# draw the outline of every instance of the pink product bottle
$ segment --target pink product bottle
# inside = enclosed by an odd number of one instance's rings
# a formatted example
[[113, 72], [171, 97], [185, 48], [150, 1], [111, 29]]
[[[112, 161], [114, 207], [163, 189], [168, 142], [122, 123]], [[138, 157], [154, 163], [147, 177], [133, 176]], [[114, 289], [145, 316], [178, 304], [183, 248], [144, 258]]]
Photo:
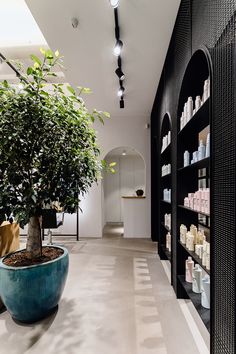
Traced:
[[192, 259], [192, 257], [188, 257], [187, 261], [186, 259], [185, 268], [185, 278], [186, 282], [192, 283], [192, 273], [194, 265], [194, 263]]

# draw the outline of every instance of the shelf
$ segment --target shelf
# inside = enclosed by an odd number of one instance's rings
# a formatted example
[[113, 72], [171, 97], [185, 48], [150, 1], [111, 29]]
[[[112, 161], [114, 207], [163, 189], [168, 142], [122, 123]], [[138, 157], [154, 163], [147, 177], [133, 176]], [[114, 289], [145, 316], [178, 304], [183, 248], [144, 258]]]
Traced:
[[166, 256], [169, 261], [171, 262], [171, 252], [165, 247], [166, 246], [162, 244], [161, 246], [162, 250]]
[[166, 203], [171, 205], [171, 202], [167, 201], [162, 199], [161, 202]]
[[165, 222], [161, 222], [161, 225], [169, 232], [171, 232], [171, 229], [168, 228], [164, 223]]
[[179, 172], [188, 171], [191, 169], [199, 169], [208, 168], [210, 165], [210, 158], [208, 157], [206, 158], [205, 158], [195, 163], [178, 169]]
[[196, 214], [199, 214], [204, 215], [208, 217], [210, 217], [210, 214], [209, 214], [202, 212], [197, 211], [183, 205], [178, 205], [179, 208], [187, 210], [192, 212]]
[[202, 225], [200, 226], [204, 227], [208, 229], [210, 229], [210, 226], [207, 225], [199, 221], [198, 220], [198, 225]]
[[209, 126], [209, 119], [210, 103], [210, 99], [208, 98], [207, 100], [193, 116], [184, 127], [178, 134], [178, 137], [185, 135], [193, 134], [195, 130], [195, 132], [199, 132], [203, 130], [208, 124]]
[[195, 261], [197, 263], [198, 263], [205, 272], [210, 275], [210, 270], [206, 269], [206, 267], [202, 265], [202, 261], [197, 255], [195, 252], [191, 251], [188, 250], [185, 245], [180, 242], [180, 240], [178, 240], [179, 243], [185, 250]]
[[192, 302], [202, 320], [209, 332], [210, 332], [210, 309], [205, 309], [207, 308], [202, 307], [201, 302], [201, 294], [197, 294], [192, 291], [192, 284], [185, 281], [185, 277], [183, 276], [178, 276], [178, 279], [180, 283], [185, 290], [185, 291]]
[[163, 179], [167, 177], [170, 177], [171, 175], [171, 173], [167, 174], [163, 176], [160, 177]]

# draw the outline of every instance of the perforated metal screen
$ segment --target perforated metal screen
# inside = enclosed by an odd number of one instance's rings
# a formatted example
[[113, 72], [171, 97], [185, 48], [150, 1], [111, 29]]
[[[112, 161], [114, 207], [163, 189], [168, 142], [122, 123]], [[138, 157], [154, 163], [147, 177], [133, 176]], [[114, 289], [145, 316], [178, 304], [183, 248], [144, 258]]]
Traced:
[[[177, 160], [176, 152], [177, 148], [176, 136], [177, 132], [177, 110], [180, 90], [183, 76], [190, 58], [195, 51], [204, 46], [209, 50], [211, 56], [213, 73], [211, 119], [212, 146], [211, 173], [212, 182], [211, 217], [211, 277], [212, 286], [211, 319], [211, 352], [215, 354], [236, 354], [235, 337], [235, 300], [236, 268], [235, 250], [236, 228], [235, 222], [236, 214], [236, 170], [236, 77], [235, 73], [236, 63], [236, 52], [235, 48], [236, 32], [236, 0], [183, 0], [180, 7], [165, 63], [163, 70], [163, 81], [153, 106], [151, 132], [152, 136], [159, 136], [160, 122], [165, 113], [169, 112], [172, 119], [172, 127], [173, 131], [172, 140], [173, 147], [172, 152], [172, 162]], [[176, 179], [174, 175], [172, 179], [173, 217], [173, 239], [177, 239], [176, 218]], [[173, 285], [176, 291], [177, 286], [176, 273], [177, 266], [176, 255], [176, 242], [173, 246]], [[159, 169], [157, 165], [158, 159], [155, 152], [152, 148], [152, 165]], [[152, 186], [159, 184], [156, 174], [152, 181]], [[173, 172], [177, 168], [176, 163], [173, 162]], [[157, 226], [158, 218], [151, 222]]]

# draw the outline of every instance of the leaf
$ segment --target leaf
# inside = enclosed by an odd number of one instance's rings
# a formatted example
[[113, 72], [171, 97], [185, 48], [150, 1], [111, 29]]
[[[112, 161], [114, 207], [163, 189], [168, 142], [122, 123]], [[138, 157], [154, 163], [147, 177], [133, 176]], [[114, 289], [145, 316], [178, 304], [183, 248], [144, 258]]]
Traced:
[[40, 48], [40, 52], [45, 56], [46, 52], [47, 51], [42, 48]]
[[69, 84], [67, 87], [68, 91], [74, 95], [76, 95], [76, 93], [74, 89], [73, 90], [73, 86], [72, 88]]
[[92, 92], [93, 91], [89, 88], [87, 88], [80, 86], [76, 87], [80, 90], [80, 95], [82, 93], [87, 94], [91, 94]]
[[98, 115], [98, 118], [100, 122], [104, 125], [104, 120], [101, 115]]
[[53, 53], [50, 49], [46, 51], [45, 55], [47, 59], [53, 59]]
[[42, 63], [40, 59], [36, 56], [33, 54], [32, 53], [31, 58], [32, 60], [40, 66], [42, 65]]
[[91, 92], [93, 91], [89, 88], [83, 88], [82, 93], [89, 94], [93, 93]]
[[9, 86], [8, 82], [5, 80], [3, 82], [3, 86], [6, 88], [10, 87]]
[[59, 51], [57, 49], [55, 52], [55, 56], [58, 57], [59, 57]]
[[116, 173], [115, 169], [111, 168], [110, 171], [113, 175], [114, 174]]
[[108, 165], [111, 167], [117, 166], [115, 165], [118, 163], [115, 162], [113, 162]]
[[110, 113], [108, 112], [103, 112], [103, 114], [106, 118], [110, 118]]
[[49, 95], [49, 93], [43, 90], [41, 90], [40, 93], [41, 94], [48, 97]]
[[27, 70], [27, 75], [31, 75], [33, 72], [33, 68], [32, 67], [28, 67]]
[[39, 63], [35, 62], [34, 65], [35, 70], [36, 69], [40, 67]]

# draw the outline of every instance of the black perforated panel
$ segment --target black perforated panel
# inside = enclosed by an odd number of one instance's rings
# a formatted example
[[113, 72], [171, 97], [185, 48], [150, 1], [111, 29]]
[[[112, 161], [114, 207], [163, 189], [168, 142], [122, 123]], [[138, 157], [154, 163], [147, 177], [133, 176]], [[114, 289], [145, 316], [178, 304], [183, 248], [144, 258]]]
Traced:
[[[213, 78], [212, 83], [211, 128], [212, 151], [211, 158], [211, 248], [211, 293], [212, 297], [211, 306], [211, 352], [215, 354], [236, 354], [235, 337], [235, 287], [236, 281], [235, 276], [236, 272], [235, 265], [236, 195], [236, 150], [235, 146], [236, 134], [236, 105], [235, 88], [236, 80], [235, 71], [236, 65], [235, 61], [236, 53], [235, 47], [236, 27], [236, 0], [183, 0], [181, 4], [163, 70], [161, 87], [155, 101], [152, 114], [152, 138], [160, 135], [161, 120], [165, 113], [169, 112], [172, 119], [172, 171], [176, 171], [177, 149], [177, 112], [180, 90], [185, 70], [193, 53], [204, 45], [209, 51], [212, 59]], [[172, 205], [173, 239], [177, 240], [176, 215], [176, 173], [172, 175]], [[177, 259], [176, 255], [177, 241], [173, 244], [173, 286], [177, 291]], [[152, 164], [158, 171], [159, 167], [157, 165], [158, 157], [152, 149]], [[158, 179], [152, 179], [152, 188], [157, 183]], [[158, 220], [153, 218], [152, 224], [157, 224]]]

